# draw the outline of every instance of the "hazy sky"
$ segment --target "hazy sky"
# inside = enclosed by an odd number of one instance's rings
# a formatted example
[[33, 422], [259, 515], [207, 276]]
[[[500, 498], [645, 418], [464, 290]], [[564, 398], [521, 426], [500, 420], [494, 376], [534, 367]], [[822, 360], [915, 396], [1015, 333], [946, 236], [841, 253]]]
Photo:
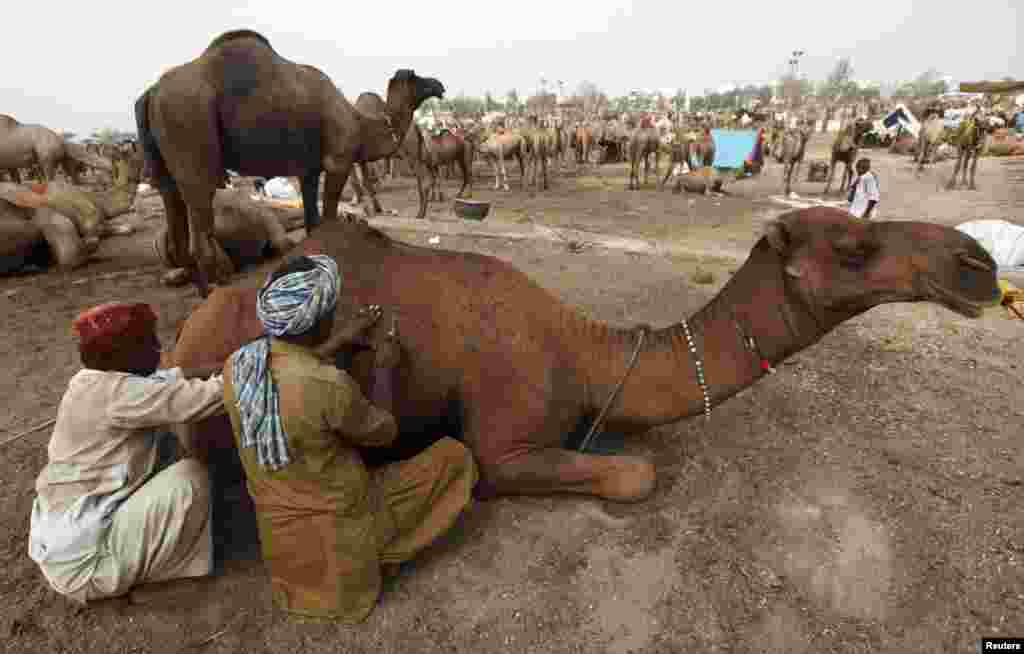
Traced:
[[538, 88], [540, 77], [564, 81], [567, 94], [582, 80], [591, 80], [611, 96], [649, 88], [682, 88], [693, 94], [728, 83], [758, 83], [778, 78], [792, 49], [807, 51], [800, 68], [813, 78], [824, 77], [840, 56], [851, 56], [856, 78], [878, 81], [910, 78], [931, 67], [960, 80], [1024, 77], [1024, 57], [1018, 44], [1021, 21], [1020, 0], [973, 0], [944, 8], [931, 0], [860, 0], [850, 3], [796, 0], [769, 2], [666, 2], [662, 0], [590, 0], [586, 2], [450, 0], [431, 2], [256, 0], [234, 3], [215, 0], [125, 4], [98, 1], [54, 4], [52, 17], [40, 24], [40, 6], [28, 1], [4, 8], [6, 62], [0, 79], [0, 111], [23, 121], [84, 133], [103, 126], [134, 130], [133, 100], [166, 69], [197, 57], [215, 36], [229, 29], [250, 28], [264, 33], [282, 56], [321, 68], [352, 98], [367, 89], [381, 92], [396, 68], [410, 68], [443, 81], [450, 95], [492, 93], [501, 98], [513, 87], [524, 98]]

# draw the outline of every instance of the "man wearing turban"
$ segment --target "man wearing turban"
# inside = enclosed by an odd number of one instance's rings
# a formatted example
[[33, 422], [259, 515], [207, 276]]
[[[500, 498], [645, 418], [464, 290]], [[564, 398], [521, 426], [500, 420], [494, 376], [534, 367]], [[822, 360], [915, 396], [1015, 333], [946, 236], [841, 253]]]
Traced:
[[341, 283], [337, 262], [326, 256], [294, 257], [268, 278], [257, 297], [257, 312], [267, 335], [235, 351], [225, 366], [225, 402], [256, 509], [262, 552], [269, 571], [275, 604], [293, 615], [352, 623], [366, 619], [380, 595], [382, 565], [391, 568], [410, 559], [448, 529], [469, 502], [478, 474], [470, 452], [459, 441], [445, 437], [412, 459], [368, 471], [357, 448], [390, 445], [398, 435], [393, 406], [392, 378], [401, 356], [394, 330], [375, 344], [374, 378], [369, 400], [347, 373], [324, 360], [344, 343], [358, 340], [380, 317], [379, 307], [363, 310], [353, 323], [333, 336], [334, 312]]
[[172, 425], [198, 421], [222, 409], [223, 383], [218, 368], [158, 370], [161, 346], [155, 330], [157, 318], [148, 304], [108, 303], [84, 312], [72, 323], [84, 368], [73, 376], [59, 406], [45, 466], [37, 479], [28, 550], [54, 590], [80, 603], [125, 594], [136, 584], [207, 575], [213, 570], [209, 483], [205, 466], [189, 458], [173, 463], [174, 437], [166, 430]]

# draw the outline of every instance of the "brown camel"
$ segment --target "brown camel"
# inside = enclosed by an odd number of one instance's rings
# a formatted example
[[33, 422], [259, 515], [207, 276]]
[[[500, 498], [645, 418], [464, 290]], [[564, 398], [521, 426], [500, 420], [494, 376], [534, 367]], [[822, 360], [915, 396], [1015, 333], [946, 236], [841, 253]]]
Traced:
[[[963, 120], [952, 136], [951, 141], [957, 149], [957, 158], [952, 175], [946, 186], [948, 190], [956, 189], [958, 173], [962, 170], [961, 184], [966, 184], [970, 190], [976, 190], [975, 178], [978, 159], [990, 134], [996, 129], [991, 116], [983, 109], [979, 108], [975, 114]], [[968, 168], [970, 172], [970, 177], [968, 182]]]
[[872, 129], [872, 122], [865, 120], [858, 120], [845, 126], [837, 135], [833, 143], [831, 151], [831, 162], [824, 192], [825, 196], [829, 193], [837, 165], [840, 162], [844, 164], [844, 170], [839, 189], [840, 193], [844, 192], [848, 185], [852, 183], [854, 175], [854, 166], [863, 136]]
[[627, 186], [627, 190], [638, 190], [642, 187], [639, 176], [640, 162], [643, 161], [643, 185], [647, 184], [650, 165], [650, 156], [654, 157], [654, 170], [655, 180], [658, 176], [658, 165], [660, 138], [658, 130], [647, 120], [633, 131], [630, 137], [630, 145], [629, 149], [631, 166], [630, 171], [630, 178]]
[[[619, 330], [586, 317], [504, 261], [488, 256], [418, 247], [395, 241], [361, 221], [327, 224], [302, 246], [305, 253], [324, 252], [334, 257], [342, 270], [343, 287], [337, 315], [344, 318], [364, 304], [379, 304], [396, 317], [406, 350], [396, 378], [395, 405], [401, 433], [395, 454], [405, 456], [426, 446], [432, 433], [457, 436], [473, 450], [481, 472], [479, 495], [575, 492], [624, 501], [644, 499], [654, 488], [654, 466], [638, 457], [595, 455], [571, 450], [607, 403], [606, 429], [627, 435], [710, 411], [792, 355], [816, 343], [837, 325], [883, 302], [933, 301], [972, 318], [1000, 298], [993, 259], [974, 239], [952, 228], [928, 223], [858, 221], [839, 209], [819, 207], [786, 213], [770, 224], [744, 264], [706, 307], [679, 324], [655, 330], [643, 326]], [[193, 366], [221, 363], [240, 346], [263, 334], [255, 309], [255, 294], [266, 276], [262, 269], [234, 286], [219, 289], [183, 323], [170, 365]], [[233, 447], [229, 422], [222, 416], [202, 424], [197, 447]], [[352, 375], [367, 385], [373, 356], [365, 351], [352, 354]]]
[[[711, 181], [716, 150], [709, 130], [705, 130], [704, 134], [697, 140], [683, 129], [677, 129], [672, 143], [670, 147], [671, 159], [665, 177], [659, 182], [659, 188], [663, 190], [677, 167], [685, 163], [687, 167], [704, 173], [704, 183], [700, 185], [700, 192], [707, 195], [710, 190], [721, 191], [724, 182], [720, 179]], [[687, 183], [681, 176], [675, 185], [680, 188]]]
[[250, 177], [299, 176], [308, 231], [320, 224], [318, 201], [320, 172], [326, 171], [323, 218], [334, 221], [340, 197], [354, 162], [376, 160], [396, 151], [417, 107], [429, 97], [443, 97], [444, 87], [437, 79], [419, 77], [411, 70], [399, 70], [389, 82], [386, 112], [371, 116], [356, 109], [326, 75], [312, 66], [296, 64], [278, 55], [263, 35], [246, 29], [217, 36], [198, 58], [165, 72], [134, 104], [139, 135], [155, 184], [163, 199], [170, 232], [169, 247], [175, 260], [188, 262], [196, 268], [195, 282], [202, 296], [208, 294], [208, 282], [219, 280], [217, 244], [213, 236], [213, 197], [228, 168]]
[[79, 235], [88, 243], [109, 234], [106, 223], [111, 219], [126, 213], [132, 209], [141, 177], [143, 161], [140, 155], [126, 157], [116, 152], [113, 164], [106, 161], [105, 165], [114, 169], [114, 186], [108, 190], [96, 191], [58, 181], [30, 186], [14, 184], [0, 184], [0, 199], [25, 208], [33, 209], [45, 207], [65, 216], [73, 222]]
[[[548, 190], [548, 160], [552, 152], [554, 139], [553, 131], [541, 124], [537, 116], [531, 116], [526, 127], [520, 130], [524, 145], [524, 157], [526, 161], [526, 171], [530, 178], [530, 185], [536, 189]], [[538, 173], [540, 174], [542, 180], [538, 183]]]
[[929, 108], [923, 117], [917, 141], [917, 150], [914, 155], [914, 161], [918, 164], [917, 173], [922, 172], [926, 163], [931, 162], [936, 149], [943, 141], [945, 130], [943, 112], [940, 108]]
[[478, 147], [480, 153], [486, 161], [490, 162], [495, 172], [495, 191], [502, 187], [506, 191], [510, 191], [505, 161], [513, 158], [518, 159], [521, 172], [521, 187], [525, 188], [526, 179], [525, 160], [525, 140], [522, 134], [517, 130], [499, 128], [494, 132], [485, 136]]
[[800, 127], [792, 129], [787, 129], [783, 135], [779, 149], [783, 165], [784, 195], [788, 197], [791, 192], [791, 186], [794, 173], [798, 173], [798, 169], [804, 158], [807, 143], [811, 135], [812, 127], [806, 124]]
[[22, 179], [19, 169], [24, 168], [35, 169], [41, 177], [40, 181], [47, 182], [54, 180], [57, 168], [61, 168], [73, 184], [79, 184], [79, 176], [86, 166], [111, 171], [110, 162], [87, 151], [84, 146], [67, 142], [61, 135], [42, 125], [23, 124], [7, 115], [0, 115], [0, 171], [7, 171], [15, 183], [21, 183]]
[[576, 159], [577, 165], [584, 165], [590, 163], [590, 157], [593, 145], [593, 128], [585, 124], [581, 123], [576, 126], [574, 133]]

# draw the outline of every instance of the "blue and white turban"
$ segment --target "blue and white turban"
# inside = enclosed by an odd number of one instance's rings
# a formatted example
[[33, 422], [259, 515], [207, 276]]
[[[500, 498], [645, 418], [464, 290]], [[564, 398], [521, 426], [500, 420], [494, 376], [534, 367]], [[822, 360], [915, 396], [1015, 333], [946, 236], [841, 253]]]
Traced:
[[340, 274], [336, 262], [328, 256], [315, 255], [308, 257], [317, 265], [313, 270], [290, 273], [276, 279], [268, 278], [257, 297], [257, 313], [264, 327], [265, 336], [246, 345], [231, 355], [232, 377], [241, 423], [240, 443], [243, 448], [256, 447], [258, 463], [265, 468], [277, 471], [290, 463], [287, 439], [281, 422], [278, 389], [268, 369], [271, 336], [296, 336], [307, 332], [322, 318], [335, 309], [340, 288]]

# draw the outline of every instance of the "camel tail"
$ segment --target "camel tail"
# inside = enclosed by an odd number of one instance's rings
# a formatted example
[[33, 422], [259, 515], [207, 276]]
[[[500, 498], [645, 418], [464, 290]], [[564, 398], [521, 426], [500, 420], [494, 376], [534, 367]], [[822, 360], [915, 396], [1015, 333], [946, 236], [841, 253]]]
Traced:
[[166, 172], [166, 166], [156, 140], [150, 128], [149, 119], [149, 108], [152, 93], [156, 90], [156, 84], [149, 88], [136, 100], [134, 108], [139, 143], [142, 149], [145, 164], [143, 175], [163, 184], [173, 184], [173, 180]]

